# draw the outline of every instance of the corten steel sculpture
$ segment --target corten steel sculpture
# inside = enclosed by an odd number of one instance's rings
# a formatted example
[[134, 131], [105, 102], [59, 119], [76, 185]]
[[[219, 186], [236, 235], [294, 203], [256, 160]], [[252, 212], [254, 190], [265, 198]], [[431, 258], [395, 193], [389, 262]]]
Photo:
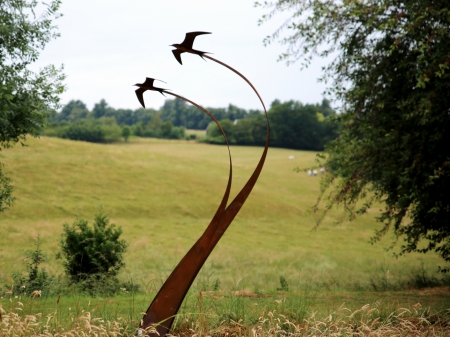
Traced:
[[[244, 79], [254, 90], [262, 104], [266, 115], [267, 125], [266, 141], [263, 153], [257, 166], [247, 182], [232, 202], [226, 207], [228, 201], [232, 179], [231, 157], [226, 134], [216, 119], [206, 110], [189, 100], [160, 88], [153, 87], [153, 81], [142, 84], [137, 84], [140, 88], [135, 91], [138, 97], [142, 97], [143, 89], [163, 92], [184, 100], [196, 106], [209, 115], [219, 127], [227, 143], [230, 159], [230, 172], [227, 187], [221, 203], [206, 230], [173, 271], [161, 288], [147, 310], [141, 322], [140, 329], [145, 330], [154, 326], [159, 336], [165, 336], [169, 331], [185, 296], [198, 273], [208, 257], [245, 202], [259, 177], [267, 155], [270, 138], [270, 127], [266, 108], [262, 99], [257, 91], [247, 78], [231, 67], [209, 56], [204, 52], [192, 49], [193, 43], [196, 36], [211, 33], [203, 32], [189, 32], [182, 43], [171, 45], [178, 48], [172, 52], [181, 65], [181, 53], [187, 52], [208, 58], [228, 68]], [[148, 83], [148, 87], [143, 84]], [[150, 333], [150, 335], [158, 335]]]
[[147, 77], [145, 82], [141, 84], [138, 83], [134, 85], [139, 87], [140, 88], [135, 91], [138, 99], [142, 106], [145, 108], [145, 104], [143, 98], [143, 93], [148, 90], [156, 91], [160, 92], [163, 96], [165, 96], [163, 92], [166, 90], [170, 90], [156, 87], [153, 86], [153, 84], [156, 79], [150, 78]]
[[171, 46], [178, 48], [174, 50], [172, 50], [172, 52], [179, 63], [182, 64], [181, 55], [181, 53], [187, 52], [191, 53], [196, 54], [203, 58], [204, 54], [208, 52], [204, 52], [193, 49], [193, 45], [195, 37], [199, 35], [208, 34], [212, 34], [209, 32], [189, 32], [191, 33], [186, 33], [186, 36], [184, 40], [181, 44], [172, 44]]

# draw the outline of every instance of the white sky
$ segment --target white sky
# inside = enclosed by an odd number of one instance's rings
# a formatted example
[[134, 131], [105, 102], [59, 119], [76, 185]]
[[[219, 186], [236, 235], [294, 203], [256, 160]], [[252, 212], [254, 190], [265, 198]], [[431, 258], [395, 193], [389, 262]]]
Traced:
[[[320, 103], [325, 85], [316, 81], [326, 60], [316, 59], [307, 70], [299, 71], [300, 64], [288, 66], [283, 62], [277, 62], [278, 55], [284, 51], [285, 47], [276, 42], [264, 48], [263, 41], [264, 37], [274, 32], [287, 16], [280, 16], [259, 27], [257, 21], [268, 10], [253, 7], [254, 0], [90, 0], [64, 0], [60, 11], [64, 16], [55, 21], [61, 36], [47, 45], [36, 65], [40, 67], [51, 63], [57, 66], [64, 63], [65, 69], [67, 90], [62, 96], [62, 105], [73, 99], [81, 99], [90, 109], [103, 98], [111, 107], [137, 109], [140, 105], [135, 95], [133, 84], [143, 82], [147, 76], [160, 79], [168, 83], [155, 82], [156, 86], [167, 88], [206, 107], [225, 107], [230, 103], [246, 109], [262, 109], [258, 99], [251, 89], [240, 77], [213, 61], [203, 61], [198, 55], [182, 53], [183, 65], [179, 64], [172, 55], [170, 44], [182, 42], [186, 32], [205, 31], [213, 33], [196, 37], [194, 49], [211, 52], [211, 56], [235, 68], [250, 80], [259, 92], [268, 108], [274, 99], [300, 101], [304, 103]], [[159, 108], [166, 99], [157, 92], [145, 92], [144, 99], [147, 107]]]

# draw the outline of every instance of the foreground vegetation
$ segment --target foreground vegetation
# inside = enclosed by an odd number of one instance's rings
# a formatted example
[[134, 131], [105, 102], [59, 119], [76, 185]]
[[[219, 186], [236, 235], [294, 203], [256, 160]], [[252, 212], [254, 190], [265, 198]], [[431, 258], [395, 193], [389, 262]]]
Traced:
[[[411, 299], [399, 303], [400, 296], [392, 298], [389, 294], [381, 293], [374, 297], [363, 298], [365, 305], [353, 300], [346, 294], [321, 298], [313, 294], [304, 294], [280, 292], [260, 296], [247, 292], [196, 292], [191, 290], [175, 322], [173, 333], [182, 336], [203, 335], [228, 336], [416, 336], [448, 336], [450, 325], [450, 317], [447, 304], [442, 299], [442, 293], [424, 295], [402, 293], [397, 295], [407, 296]], [[0, 301], [0, 310], [2, 317], [0, 324], [0, 335], [6, 337], [15, 336], [131, 336], [135, 334], [142, 315], [140, 311], [148, 305], [148, 299], [144, 296], [136, 296], [132, 294], [123, 294], [112, 299], [92, 298], [73, 296], [50, 298], [28, 297]], [[420, 304], [417, 300], [434, 301], [434, 310]], [[437, 302], [442, 310], [435, 310]], [[336, 307], [335, 302], [342, 303]]]

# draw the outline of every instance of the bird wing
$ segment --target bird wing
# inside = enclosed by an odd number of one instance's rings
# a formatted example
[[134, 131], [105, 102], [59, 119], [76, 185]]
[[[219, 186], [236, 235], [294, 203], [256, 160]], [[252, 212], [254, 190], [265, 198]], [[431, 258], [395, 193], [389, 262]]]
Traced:
[[139, 101], [144, 108], [145, 108], [144, 100], [143, 98], [143, 94], [146, 90], [147, 89], [139, 88], [136, 90], [135, 91], [136, 95]]
[[177, 49], [173, 50], [172, 51], [172, 52], [179, 63], [182, 65], [181, 54], [182, 52], [183, 54], [183, 52]]
[[211, 34], [210, 32], [206, 32], [196, 31], [197, 32], [192, 32], [186, 33], [186, 35], [184, 41], [180, 44], [184, 47], [190, 49], [192, 49], [195, 37], [199, 35], [207, 34]]
[[152, 88], [153, 86], [154, 80], [156, 79], [146, 77], [146, 79], [144, 83], [143, 84], [144, 86]]

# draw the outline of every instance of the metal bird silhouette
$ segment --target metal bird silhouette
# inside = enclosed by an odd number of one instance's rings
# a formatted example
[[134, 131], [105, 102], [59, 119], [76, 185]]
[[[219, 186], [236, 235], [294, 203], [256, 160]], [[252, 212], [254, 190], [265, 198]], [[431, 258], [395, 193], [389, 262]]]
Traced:
[[196, 32], [192, 32], [186, 33], [186, 35], [184, 41], [180, 44], [172, 44], [171, 46], [178, 48], [173, 50], [172, 51], [172, 52], [179, 63], [182, 64], [181, 55], [182, 53], [186, 52], [198, 55], [203, 58], [203, 56], [208, 52], [205, 52], [193, 49], [193, 45], [195, 37], [199, 35], [208, 34], [212, 34], [209, 32], [202, 32], [198, 31]]
[[[262, 170], [268, 151], [270, 139], [270, 126], [267, 111], [263, 101], [256, 89], [247, 78], [236, 70], [222, 62], [204, 54], [199, 56], [204, 56], [226, 67], [236, 73], [248, 83], [254, 91], [261, 102], [264, 109], [267, 123], [267, 127], [266, 140], [264, 150], [256, 168], [247, 182], [232, 202], [226, 208], [222, 208], [225, 196], [213, 219], [203, 234], [174, 269], [153, 300], [146, 312], [140, 324], [140, 329], [156, 328], [157, 333], [150, 333], [149, 336], [164, 336], [169, 332], [180, 306], [192, 283], [206, 260], [214, 248], [242, 207], [252, 190]], [[186, 33], [186, 38], [183, 43], [188, 40], [191, 46], [194, 38], [202, 32]], [[182, 52], [176, 53], [173, 51], [176, 58], [181, 63], [179, 56]], [[192, 36], [189, 41], [187, 36]]]
[[[136, 95], [139, 101], [144, 108], [145, 108], [144, 100], [143, 97], [143, 93], [148, 90], [156, 91], [160, 92], [163, 96], [165, 96], [163, 92], [169, 93], [165, 90], [170, 90], [156, 87], [153, 86], [155, 79], [147, 77], [144, 83], [141, 84], [137, 83], [133, 85], [139, 87], [139, 89], [135, 90]], [[167, 82], [161, 81], [162, 82], [166, 83]]]

